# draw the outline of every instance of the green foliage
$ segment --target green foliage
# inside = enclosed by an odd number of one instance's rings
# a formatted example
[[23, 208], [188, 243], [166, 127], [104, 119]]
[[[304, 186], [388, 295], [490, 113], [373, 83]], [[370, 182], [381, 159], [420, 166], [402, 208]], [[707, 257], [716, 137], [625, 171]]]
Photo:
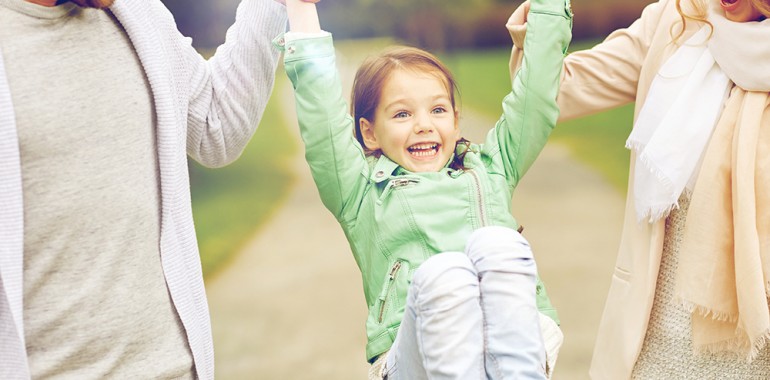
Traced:
[[[576, 158], [596, 169], [613, 185], [621, 192], [625, 192], [627, 184], [629, 159], [629, 153], [624, 146], [632, 125], [633, 107], [630, 105], [610, 111], [558, 124], [551, 138], [568, 146]], [[508, 72], [509, 49], [496, 49], [494, 50], [461, 52], [442, 56], [442, 60], [452, 69], [457, 78], [461, 93], [462, 105], [496, 118], [502, 113], [501, 101], [510, 90], [510, 76]], [[570, 50], [577, 50], [589, 47], [593, 44], [578, 44]]]
[[[277, 100], [271, 99], [259, 128], [241, 157], [234, 163], [224, 168], [214, 169], [204, 168], [191, 160], [190, 169], [193, 210], [204, 275], [213, 273], [245, 244], [252, 237], [259, 226], [271, 217], [272, 213], [279, 208], [294, 178], [288, 166], [289, 160], [296, 152], [297, 147], [287, 129], [286, 122], [281, 118]], [[282, 79], [285, 75], [279, 72], [277, 76]]]
[[594, 115], [561, 123], [557, 127], [553, 134], [553, 139], [567, 145], [575, 156], [582, 161], [599, 170], [617, 190], [625, 193], [628, 181], [629, 152], [625, 147], [625, 142], [630, 132], [633, 120], [633, 103], [625, 106]]

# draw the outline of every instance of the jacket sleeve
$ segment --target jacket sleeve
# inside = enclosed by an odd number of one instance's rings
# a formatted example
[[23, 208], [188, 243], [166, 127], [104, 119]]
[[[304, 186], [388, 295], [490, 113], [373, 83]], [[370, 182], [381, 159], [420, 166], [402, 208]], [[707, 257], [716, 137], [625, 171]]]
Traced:
[[258, 126], [272, 91], [280, 52], [272, 46], [271, 39], [285, 31], [287, 17], [285, 7], [274, 0], [243, 0], [236, 11], [236, 21], [228, 30], [225, 43], [218, 48], [212, 58], [206, 60], [191, 46], [189, 38], [178, 35], [179, 44], [183, 44], [181, 52], [186, 66], [178, 86], [190, 89], [186, 92], [187, 100], [187, 153], [202, 164], [211, 167], [222, 167], [238, 158]]
[[[627, 28], [614, 31], [604, 41], [592, 48], [572, 53], [565, 58], [561, 88], [559, 93], [558, 102], [561, 112], [560, 121], [581, 117], [631, 103], [635, 100], [640, 74], [655, 33], [667, 28], [658, 28], [662, 13], [670, 0], [661, 0], [645, 7], [640, 18]], [[508, 28], [514, 41], [521, 40], [521, 36], [526, 30], [509, 24]], [[511, 70], [515, 70], [520, 59], [521, 49], [514, 48], [511, 59]]]
[[490, 131], [483, 148], [491, 158], [493, 167], [503, 170], [510, 186], [515, 187], [543, 148], [559, 116], [556, 100], [565, 52], [571, 39], [572, 14], [568, 0], [533, 0], [528, 18], [528, 30], [524, 46], [523, 62], [520, 69], [516, 71], [512, 81], [512, 92], [506, 96], [503, 102], [503, 114], [494, 129]]
[[367, 181], [368, 165], [362, 149], [354, 136], [354, 123], [343, 95], [339, 74], [337, 69], [332, 38], [329, 34], [319, 37], [285, 39], [285, 70], [294, 88], [297, 115], [301, 136], [305, 145], [305, 155], [322, 200], [324, 204], [338, 220], [345, 221], [355, 216], [345, 217], [346, 206], [360, 194], [364, 185]]

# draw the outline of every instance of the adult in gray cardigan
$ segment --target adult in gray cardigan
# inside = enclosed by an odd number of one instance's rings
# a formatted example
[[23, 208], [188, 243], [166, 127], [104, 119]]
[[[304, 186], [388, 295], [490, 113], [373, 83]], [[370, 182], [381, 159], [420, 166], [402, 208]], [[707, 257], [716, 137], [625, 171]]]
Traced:
[[209, 317], [190, 205], [187, 155], [210, 167], [223, 166], [237, 158], [256, 129], [272, 89], [279, 52], [271, 46], [271, 39], [286, 29], [286, 10], [279, 0], [243, 0], [225, 42], [211, 59], [206, 62], [177, 30], [172, 14], [157, 0], [72, 0], [0, 0], [0, 379], [57, 378], [98, 379], [106, 378], [157, 379], [213, 378], [213, 347]]

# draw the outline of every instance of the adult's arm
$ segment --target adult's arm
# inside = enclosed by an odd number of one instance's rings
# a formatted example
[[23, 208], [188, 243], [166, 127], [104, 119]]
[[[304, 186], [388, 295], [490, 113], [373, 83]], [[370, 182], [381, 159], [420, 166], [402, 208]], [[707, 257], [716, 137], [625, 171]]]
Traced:
[[206, 60], [193, 49], [187, 49], [187, 59], [190, 69], [188, 79], [190, 88], [187, 121], [187, 151], [190, 156], [204, 165], [212, 167], [224, 166], [239, 157], [260, 122], [273, 88], [279, 53], [271, 44], [271, 39], [286, 29], [286, 7], [273, 0], [244, 0], [238, 6], [235, 23], [227, 30], [225, 43], [219, 47], [211, 58]]
[[[558, 104], [561, 111], [560, 120], [572, 119], [617, 107], [635, 101], [640, 73], [659, 23], [662, 12], [669, 0], [661, 0], [645, 7], [640, 18], [627, 28], [614, 31], [604, 41], [592, 48], [572, 53], [565, 58], [561, 86], [558, 98]], [[517, 19], [512, 16], [507, 26], [514, 42], [511, 58], [511, 72], [515, 73], [521, 60], [522, 51], [521, 46], [527, 27], [521, 23], [521, 16]]]

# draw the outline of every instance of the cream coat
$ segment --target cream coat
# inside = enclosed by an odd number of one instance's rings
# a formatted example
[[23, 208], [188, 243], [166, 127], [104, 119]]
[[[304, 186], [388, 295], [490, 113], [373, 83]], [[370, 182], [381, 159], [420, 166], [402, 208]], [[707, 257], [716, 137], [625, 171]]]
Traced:
[[[674, 0], [661, 0], [647, 6], [640, 17], [629, 28], [615, 31], [602, 43], [591, 49], [570, 54], [565, 60], [564, 76], [558, 101], [562, 120], [577, 118], [636, 101], [635, 119], [645, 100], [652, 81], [659, 68], [678, 48], [672, 42], [671, 26], [680, 20]], [[632, 153], [624, 222], [617, 260], [599, 329], [590, 371], [593, 380], [620, 380], [629, 378], [642, 347], [649, 320], [663, 248], [664, 219], [652, 224], [636, 222], [633, 187], [635, 157]], [[688, 21], [687, 31], [678, 41], [686, 41], [700, 26]], [[512, 62], [517, 62], [519, 52], [514, 49]], [[518, 40], [515, 29], [509, 26], [514, 40]]]
[[[572, 54], [565, 61], [565, 72], [559, 100], [563, 119], [574, 118], [636, 101], [635, 119], [644, 102], [651, 83], [660, 66], [676, 51], [676, 45], [671, 44], [671, 25], [680, 19], [673, 0], [662, 0], [646, 7], [641, 17], [628, 28], [614, 32], [604, 42], [590, 50]], [[632, 155], [624, 221], [618, 256], [598, 333], [590, 370], [591, 378], [597, 380], [620, 380], [629, 378], [642, 347], [649, 320], [663, 248], [664, 219], [653, 224], [636, 222], [633, 187], [635, 157]], [[696, 29], [691, 27], [683, 41]]]

